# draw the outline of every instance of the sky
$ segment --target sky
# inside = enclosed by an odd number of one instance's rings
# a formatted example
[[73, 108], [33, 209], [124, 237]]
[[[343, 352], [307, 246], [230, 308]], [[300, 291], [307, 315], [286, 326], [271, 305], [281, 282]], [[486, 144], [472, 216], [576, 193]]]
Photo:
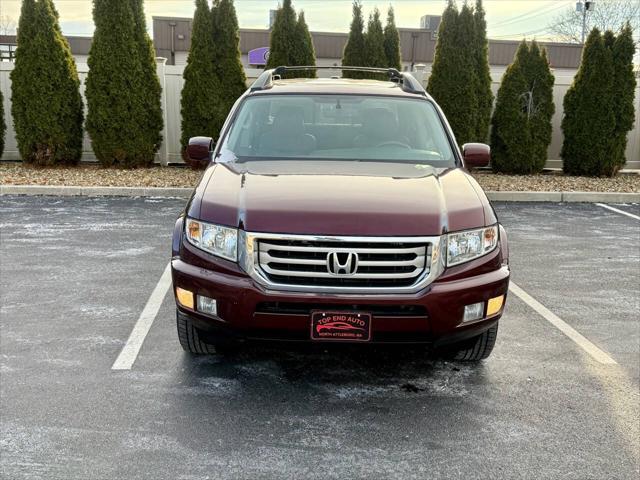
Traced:
[[[575, 8], [575, 0], [483, 0], [487, 15], [488, 33], [489, 38], [520, 39], [524, 37], [542, 39], [549, 38], [545, 27], [564, 11]], [[348, 32], [351, 17], [351, 0], [293, 0], [294, 8], [303, 10], [311, 31]], [[440, 15], [446, 6], [446, 0], [363, 0], [365, 18], [377, 6], [382, 12], [384, 17], [389, 4], [394, 6], [397, 27], [418, 28], [421, 15]], [[54, 0], [60, 15], [61, 27], [65, 35], [93, 35], [92, 0]], [[234, 0], [241, 28], [264, 28], [268, 26], [269, 10], [277, 8], [279, 0]], [[149, 29], [152, 16], [169, 16], [192, 17], [195, 3], [191, 0], [145, 0], [145, 8]], [[0, 0], [0, 16], [8, 16], [18, 21], [21, 0]]]

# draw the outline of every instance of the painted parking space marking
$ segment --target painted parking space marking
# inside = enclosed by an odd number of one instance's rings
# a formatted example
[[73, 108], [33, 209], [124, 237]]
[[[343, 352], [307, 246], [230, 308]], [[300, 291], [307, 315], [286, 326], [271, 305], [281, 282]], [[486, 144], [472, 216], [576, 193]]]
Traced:
[[568, 324], [532, 297], [512, 281], [510, 283], [509, 290], [517, 296], [539, 314], [550, 323], [572, 340], [594, 359], [602, 364], [609, 365], [616, 365], [617, 363], [613, 358], [590, 341]]
[[600, 203], [596, 203], [595, 205], [612, 211], [635, 219], [640, 220], [640, 216], [634, 214], [626, 211], [615, 208], [605, 204]]
[[144, 341], [157, 315], [163, 301], [171, 284], [171, 272], [170, 263], [168, 263], [161, 277], [148, 300], [133, 329], [127, 341], [112, 366], [112, 370], [127, 370], [131, 369], [138, 355]]

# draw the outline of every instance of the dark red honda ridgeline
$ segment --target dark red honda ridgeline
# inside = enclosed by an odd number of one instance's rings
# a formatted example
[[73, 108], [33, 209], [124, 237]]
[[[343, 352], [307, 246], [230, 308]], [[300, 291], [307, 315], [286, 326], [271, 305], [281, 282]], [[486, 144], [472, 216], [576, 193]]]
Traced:
[[209, 137], [192, 138], [187, 153], [194, 160], [210, 163], [174, 228], [172, 268], [179, 340], [185, 351], [207, 353], [248, 340], [277, 340], [309, 342], [420, 343], [444, 347], [459, 360], [482, 360], [492, 352], [507, 293], [509, 278], [507, 237], [489, 201], [466, 167], [487, 165], [490, 157], [488, 145], [467, 143], [460, 152], [442, 111], [410, 74], [385, 69], [390, 81], [331, 79], [279, 80], [286, 67], [264, 72], [234, 106], [215, 146]]

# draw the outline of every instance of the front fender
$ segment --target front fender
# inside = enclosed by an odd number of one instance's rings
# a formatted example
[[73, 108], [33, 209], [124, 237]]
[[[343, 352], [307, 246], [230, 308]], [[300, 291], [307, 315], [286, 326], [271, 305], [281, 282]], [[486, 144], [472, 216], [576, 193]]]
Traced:
[[184, 228], [184, 214], [177, 218], [174, 229], [172, 240], [172, 257], [175, 257], [179, 255], [182, 239]]
[[500, 233], [499, 239], [500, 237], [500, 248], [502, 259], [502, 264], [509, 264], [509, 250], [507, 233], [505, 228], [500, 223], [499, 227]]

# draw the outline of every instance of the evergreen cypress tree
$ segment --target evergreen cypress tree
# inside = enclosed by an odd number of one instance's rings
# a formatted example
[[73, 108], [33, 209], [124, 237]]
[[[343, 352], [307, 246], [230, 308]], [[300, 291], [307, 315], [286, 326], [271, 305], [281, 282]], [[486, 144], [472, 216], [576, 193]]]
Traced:
[[103, 166], [114, 166], [133, 167], [150, 165], [153, 161], [153, 151], [149, 151], [144, 125], [138, 123], [141, 117], [139, 113], [142, 104], [140, 93], [141, 79], [143, 75], [136, 38], [134, 17], [130, 2], [119, 0], [94, 0], [93, 14], [95, 30], [88, 60], [89, 70], [86, 82], [86, 95], [88, 106], [88, 113], [86, 127], [91, 138], [94, 153]]
[[475, 141], [482, 142], [486, 142], [488, 136], [493, 100], [493, 94], [491, 90], [492, 79], [491, 78], [488, 57], [488, 49], [487, 30], [485, 16], [485, 12], [482, 4], [482, 0], [476, 0], [476, 7], [474, 12], [475, 32], [475, 41], [470, 46], [475, 50], [476, 62], [475, 60], [477, 77], [476, 92], [478, 104], [477, 111], [477, 119], [475, 137]]
[[395, 68], [400, 71], [402, 69], [401, 58], [399, 33], [396, 27], [393, 7], [390, 6], [388, 10], [387, 21], [384, 30], [384, 46], [387, 62], [386, 67]]
[[6, 124], [4, 118], [4, 109], [3, 96], [0, 90], [0, 159], [4, 151], [4, 142], [5, 138]]
[[[315, 51], [314, 48], [312, 38], [305, 20], [304, 11], [301, 10], [298, 16], [296, 27], [296, 34], [297, 56], [294, 65], [301, 65], [305, 66], [316, 65]], [[308, 71], [297, 71], [297, 76], [305, 78], [315, 78], [316, 74], [316, 70], [310, 70]]]
[[533, 171], [531, 159], [531, 144], [530, 137], [527, 127], [527, 116], [523, 110], [523, 93], [528, 91], [528, 83], [523, 71], [523, 66], [529, 53], [528, 44], [523, 39], [516, 53], [514, 61], [509, 65], [504, 75], [497, 95], [496, 106], [492, 119], [491, 141], [492, 167], [495, 171], [514, 173], [529, 173]]
[[236, 11], [232, 0], [216, 0], [212, 9], [213, 37], [215, 52], [214, 62], [221, 89], [219, 97], [220, 108], [215, 110], [220, 112], [216, 125], [216, 133], [215, 138], [217, 139], [227, 116], [232, 107], [237, 100], [247, 89], [245, 71], [240, 59], [239, 36], [239, 31]]
[[473, 50], [469, 47], [475, 39], [475, 27], [472, 9], [465, 4], [459, 13], [454, 2], [450, 0], [443, 14], [438, 33], [438, 38], [432, 70], [427, 89], [444, 111], [459, 144], [463, 144], [474, 140], [476, 136], [477, 101], [477, 77], [475, 66], [476, 57]]
[[572, 84], [564, 98], [564, 116], [562, 123], [564, 138], [561, 154], [564, 172], [569, 174], [603, 176], [615, 174], [618, 167], [613, 161], [612, 143], [611, 139], [616, 137], [616, 103], [613, 92], [614, 66], [612, 51], [605, 45], [605, 40], [598, 29], [594, 28], [589, 35], [583, 49], [581, 64]]
[[610, 175], [615, 173], [626, 163], [625, 154], [627, 143], [627, 133], [633, 128], [634, 120], [634, 96], [636, 81], [633, 69], [633, 58], [635, 51], [635, 47], [632, 28], [628, 22], [618, 35], [613, 44], [612, 49], [614, 66], [612, 87], [613, 91], [612, 99], [614, 103], [613, 107], [616, 120], [616, 126], [615, 133], [611, 140], [613, 144], [611, 152], [613, 166]]
[[33, 110], [39, 106], [33, 103], [32, 88], [37, 88], [37, 85], [31, 86], [30, 82], [34, 80], [32, 72], [38, 68], [38, 63], [36, 37], [37, 28], [36, 23], [36, 0], [23, 0], [22, 2], [17, 33], [17, 45], [14, 68], [11, 72], [11, 109], [19, 152], [24, 162], [32, 162], [40, 156], [34, 151], [40, 142], [38, 138], [43, 135], [34, 121], [38, 111]]
[[82, 152], [82, 137], [83, 107], [79, 89], [79, 81], [74, 61], [66, 39], [62, 36], [58, 22], [58, 14], [50, 0], [26, 0], [22, 5], [15, 67], [11, 74], [12, 84], [12, 111], [19, 151], [24, 162], [41, 165], [62, 164], [75, 164], [80, 160]]
[[495, 111], [492, 118], [491, 142], [492, 148], [492, 166], [494, 171], [525, 174], [542, 171], [546, 162], [548, 145], [550, 144], [552, 131], [551, 120], [554, 112], [553, 97], [553, 85], [554, 79], [549, 69], [546, 53], [540, 50], [535, 41], [528, 45], [524, 40], [519, 47], [514, 60], [505, 73], [498, 93]]
[[[271, 31], [269, 56], [267, 63], [266, 68], [274, 68], [280, 66], [289, 66], [296, 65], [299, 58], [299, 54], [300, 46], [296, 43], [300, 40], [297, 31], [297, 24], [296, 13], [292, 6], [291, 0], [284, 0], [282, 7], [277, 10], [275, 20]], [[299, 76], [291, 72], [286, 76], [291, 77]]]
[[555, 112], [555, 106], [553, 100], [553, 88], [555, 79], [550, 69], [546, 49], [540, 49], [537, 43], [534, 39], [530, 45], [530, 53], [525, 74], [529, 87], [531, 101], [526, 109], [529, 114], [529, 127], [533, 144], [532, 149], [533, 171], [541, 171], [546, 164], [548, 148], [551, 142], [553, 129], [552, 118]]
[[219, 133], [219, 119], [224, 114], [220, 111], [221, 103], [218, 97], [221, 90], [214, 63], [215, 55], [212, 32], [212, 17], [207, 0], [196, 0], [196, 8], [193, 23], [191, 44], [186, 66], [183, 73], [184, 83], [181, 98], [182, 130], [181, 137], [181, 145], [185, 161], [190, 161], [184, 155], [190, 137], [201, 135], [206, 136], [217, 137]]
[[142, 75], [139, 79], [139, 84], [137, 93], [139, 97], [136, 114], [141, 128], [141, 141], [140, 148], [144, 150], [152, 161], [162, 143], [163, 115], [161, 101], [162, 90], [157, 74], [154, 46], [147, 32], [144, 11], [143, 0], [130, 0], [134, 19], [134, 33]]
[[[316, 65], [315, 52], [311, 36], [302, 10], [296, 18], [296, 13], [292, 6], [291, 0], [285, 0], [282, 7], [277, 12], [270, 38], [270, 52], [266, 68], [274, 68], [281, 65], [292, 66]], [[315, 78], [315, 71], [304, 71], [300, 70], [287, 73], [282, 76], [285, 78]]]
[[[376, 7], [370, 16], [365, 37], [366, 66], [384, 68], [388, 66], [384, 43], [384, 33], [380, 18], [380, 13]], [[387, 80], [387, 75], [383, 74], [369, 74], [368, 77], [374, 79], [383, 80]]]
[[[362, 11], [362, 5], [360, 0], [354, 0], [352, 10], [353, 17], [347, 42], [343, 53], [342, 66], [367, 66], [366, 57], [364, 27], [364, 21]], [[362, 72], [349, 71], [345, 70], [342, 75], [346, 78], [365, 78]]]

